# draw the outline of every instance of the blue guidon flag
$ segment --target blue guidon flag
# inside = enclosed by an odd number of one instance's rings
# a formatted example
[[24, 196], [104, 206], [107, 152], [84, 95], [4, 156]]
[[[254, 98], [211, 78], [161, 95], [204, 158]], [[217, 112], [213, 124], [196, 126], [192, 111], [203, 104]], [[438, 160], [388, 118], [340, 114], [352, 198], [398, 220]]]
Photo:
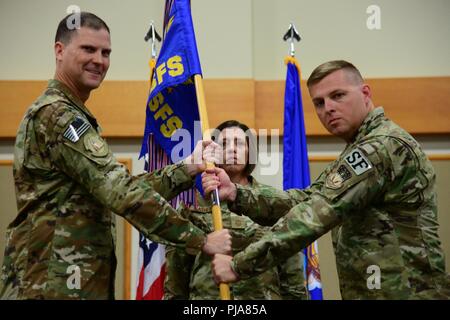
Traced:
[[[293, 188], [302, 189], [307, 188], [310, 184], [310, 176], [304, 120], [302, 99], [300, 81], [300, 68], [297, 60], [293, 57], [288, 57], [285, 61], [287, 69], [285, 92], [284, 126], [283, 143], [283, 186], [284, 190]], [[307, 248], [303, 250], [304, 256], [304, 270], [308, 292], [311, 300], [323, 300], [321, 279], [320, 274], [317, 241], [315, 241]]]
[[[173, 162], [183, 159], [191, 153], [197, 141], [201, 139], [201, 130], [200, 125], [195, 126], [196, 121], [199, 121], [199, 115], [193, 75], [202, 73], [196, 43], [190, 8], [190, 0], [167, 0], [165, 9], [164, 26], [164, 38], [160, 53], [151, 80], [151, 86], [146, 108], [146, 120], [144, 136], [140, 154], [140, 158], [148, 153], [148, 136], [153, 134], [157, 143], [161, 146]], [[181, 129], [183, 134], [173, 135]], [[174, 148], [178, 143], [183, 147]]]

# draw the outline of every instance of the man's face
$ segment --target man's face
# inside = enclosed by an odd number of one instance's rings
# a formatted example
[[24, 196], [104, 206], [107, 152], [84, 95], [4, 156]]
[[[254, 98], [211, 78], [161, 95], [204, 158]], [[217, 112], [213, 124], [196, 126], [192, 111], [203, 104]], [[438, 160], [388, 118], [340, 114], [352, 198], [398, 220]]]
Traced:
[[370, 88], [366, 85], [361, 83], [347, 70], [341, 69], [330, 74], [309, 88], [309, 92], [316, 110], [318, 117], [326, 129], [332, 134], [342, 138], [350, 143], [370, 110], [371, 106], [370, 98], [371, 96]]
[[245, 132], [241, 129], [237, 127], [230, 127], [222, 130], [218, 137], [218, 144], [223, 147], [223, 165], [220, 166], [227, 172], [230, 173], [242, 173], [246, 166], [248, 155], [248, 149], [247, 145]]
[[92, 90], [98, 88], [106, 75], [110, 62], [111, 45], [109, 32], [104, 29], [96, 30], [86, 27], [82, 27], [73, 34], [68, 44], [64, 44], [59, 42], [55, 43], [55, 50], [57, 62], [57, 71], [68, 85], [75, 88], [79, 92], [88, 94]]

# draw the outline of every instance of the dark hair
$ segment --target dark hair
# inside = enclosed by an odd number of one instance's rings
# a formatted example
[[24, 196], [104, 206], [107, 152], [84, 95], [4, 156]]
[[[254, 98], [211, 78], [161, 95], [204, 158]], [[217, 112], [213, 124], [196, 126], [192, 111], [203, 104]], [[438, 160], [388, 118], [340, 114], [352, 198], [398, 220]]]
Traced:
[[[252, 131], [248, 126], [236, 120], [228, 120], [223, 122], [216, 127], [218, 134], [224, 130], [224, 129], [233, 127], [237, 127], [243, 130], [246, 136], [246, 140], [249, 154], [247, 158], [247, 162], [243, 172], [248, 176], [252, 173], [256, 166], [257, 152], [257, 147], [256, 138]], [[251, 163], [249, 160], [254, 159], [255, 161]]]
[[[94, 14], [87, 12], [82, 12], [78, 13], [73, 13], [68, 15], [61, 20], [58, 26], [55, 38], [55, 43], [59, 41], [67, 45], [70, 41], [72, 36], [77, 29], [78, 28], [85, 27], [90, 28], [96, 30], [105, 29], [110, 33], [109, 27], [107, 25], [103, 20]], [[71, 29], [68, 25], [73, 17], [73, 16], [79, 14], [79, 26], [73, 27]]]
[[356, 82], [363, 82], [363, 79], [358, 69], [351, 63], [344, 60], [335, 60], [333, 61], [329, 61], [322, 64], [315, 68], [308, 79], [307, 84], [308, 88], [317, 83], [330, 74], [338, 70], [344, 69], [348, 71], [353, 77]]

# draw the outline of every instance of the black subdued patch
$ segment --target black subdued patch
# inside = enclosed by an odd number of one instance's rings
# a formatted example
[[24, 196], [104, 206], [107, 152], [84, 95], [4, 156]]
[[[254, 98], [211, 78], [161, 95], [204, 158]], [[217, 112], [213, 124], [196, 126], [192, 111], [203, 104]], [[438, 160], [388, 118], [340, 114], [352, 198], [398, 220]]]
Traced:
[[337, 171], [340, 176], [342, 177], [343, 181], [350, 179], [352, 176], [351, 172], [347, 169], [345, 165], [341, 165], [338, 169]]
[[65, 131], [63, 135], [65, 138], [74, 143], [78, 141], [80, 138], [91, 126], [87, 121], [80, 117], [76, 117], [75, 119], [69, 126]]

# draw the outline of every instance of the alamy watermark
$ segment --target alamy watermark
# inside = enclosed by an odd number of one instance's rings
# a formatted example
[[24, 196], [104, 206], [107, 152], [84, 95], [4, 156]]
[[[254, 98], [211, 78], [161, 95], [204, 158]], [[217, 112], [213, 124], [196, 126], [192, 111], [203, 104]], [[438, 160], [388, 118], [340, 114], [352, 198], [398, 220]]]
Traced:
[[367, 274], [371, 274], [370, 275], [367, 279], [367, 286], [368, 290], [381, 289], [381, 271], [379, 266], [377, 265], [371, 265], [367, 267]]
[[77, 290], [81, 289], [81, 270], [79, 266], [75, 265], [71, 265], [66, 269], [66, 274], [70, 274], [66, 282], [67, 287], [69, 290], [73, 290], [77, 289]]
[[[250, 129], [245, 132], [245, 138], [237, 136], [231, 131], [226, 130], [223, 133], [216, 129], [212, 129], [206, 134], [212, 137], [212, 140], [220, 146], [216, 151], [221, 154], [215, 154], [215, 165], [246, 164], [251, 164], [258, 165], [261, 175], [276, 175], [280, 169], [280, 146], [279, 139], [280, 133], [278, 129], [260, 129], [257, 131], [254, 129]], [[190, 155], [193, 142], [201, 140], [201, 125], [200, 121], [195, 121], [194, 126], [194, 133], [182, 128], [175, 131], [171, 137], [171, 141], [177, 142], [171, 151], [170, 158], [173, 163], [178, 162]], [[203, 162], [202, 154], [193, 154], [192, 163], [199, 164]]]
[[380, 30], [381, 28], [381, 8], [377, 5], [371, 5], [367, 7], [366, 12], [369, 15], [366, 21], [366, 25], [369, 30]]
[[66, 10], [67, 14], [71, 14], [70, 15], [66, 20], [66, 25], [69, 30], [80, 29], [81, 27], [81, 10], [79, 6], [75, 5], [69, 5]]

